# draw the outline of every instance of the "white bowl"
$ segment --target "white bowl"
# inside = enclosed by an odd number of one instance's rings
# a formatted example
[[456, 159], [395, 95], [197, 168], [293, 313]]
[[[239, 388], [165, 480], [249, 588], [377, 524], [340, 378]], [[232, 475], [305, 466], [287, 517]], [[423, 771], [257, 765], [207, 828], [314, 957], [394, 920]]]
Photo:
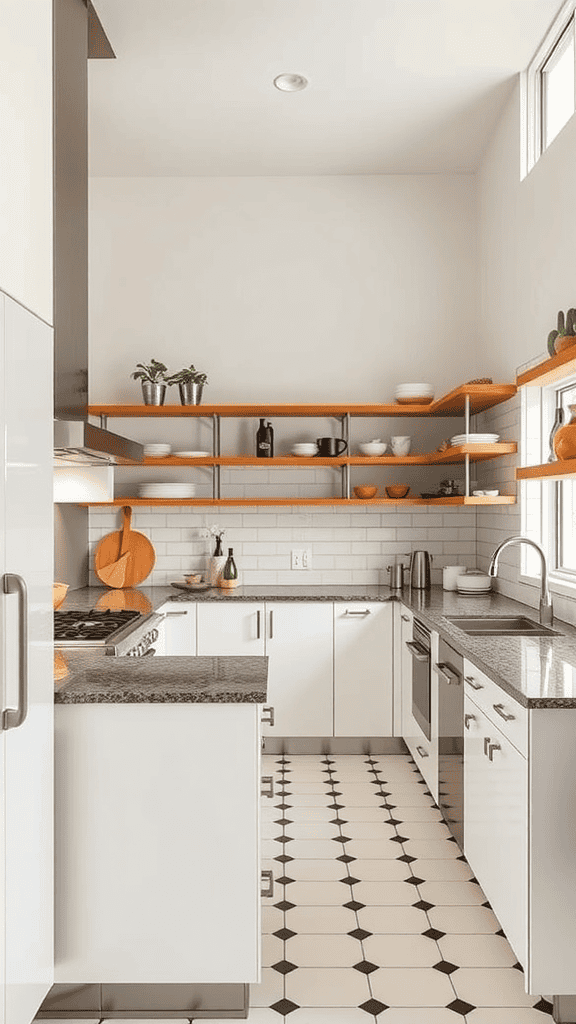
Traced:
[[481, 572], [471, 571], [457, 576], [456, 581], [457, 589], [467, 592], [477, 591], [484, 592], [491, 589], [492, 584], [492, 580], [490, 576]]
[[168, 456], [171, 452], [171, 444], [155, 443], [151, 443], [149, 444], [144, 444], [143, 448], [145, 457], [163, 457]]
[[359, 449], [362, 455], [370, 457], [381, 457], [386, 451], [388, 446], [385, 442], [381, 442], [371, 441], [372, 442], [359, 443]]
[[299, 457], [308, 457], [315, 456], [318, 451], [317, 443], [300, 443], [293, 445], [291, 450], [292, 454]]
[[395, 393], [405, 394], [403, 393], [414, 394], [430, 395], [434, 393], [434, 386], [427, 383], [416, 382], [414, 383], [404, 383], [396, 385], [395, 389]]

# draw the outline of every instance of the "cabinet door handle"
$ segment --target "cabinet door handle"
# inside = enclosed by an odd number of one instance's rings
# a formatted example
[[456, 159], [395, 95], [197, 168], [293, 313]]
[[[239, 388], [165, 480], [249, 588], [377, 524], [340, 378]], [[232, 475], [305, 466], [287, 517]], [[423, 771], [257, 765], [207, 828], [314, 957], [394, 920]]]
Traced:
[[401, 617], [402, 621], [406, 622], [410, 622], [410, 617], [406, 615], [402, 614]]
[[8, 573], [3, 576], [3, 593], [8, 594], [18, 594], [18, 654], [19, 658], [18, 677], [18, 705], [16, 709], [5, 709], [2, 714], [1, 721], [1, 727], [5, 730], [18, 727], [23, 724], [27, 716], [28, 708], [28, 595], [26, 583], [21, 575]]
[[167, 611], [163, 614], [167, 617], [186, 616], [189, 612], [185, 609], [186, 610]]
[[[274, 727], [274, 708], [271, 706], [263, 706], [263, 714], [261, 720], [261, 724], [267, 724]], [[268, 715], [268, 718], [263, 716]]]
[[429, 660], [429, 653], [422, 647], [418, 644], [412, 641], [405, 641], [406, 646], [416, 660], [424, 662]]
[[367, 616], [371, 614], [371, 610], [367, 609], [363, 610], [351, 610], [347, 609], [343, 615], [351, 617], [354, 616], [359, 616], [363, 617]]
[[490, 744], [490, 737], [485, 736], [484, 739], [484, 754], [487, 755], [488, 753], [488, 748]]
[[435, 668], [438, 673], [443, 676], [449, 686], [453, 684], [459, 685], [461, 681], [460, 675], [448, 665], [445, 663], [436, 663]]
[[416, 750], [420, 757], [424, 758], [429, 756], [429, 753], [421, 746], [416, 746]]
[[465, 728], [469, 730], [470, 726], [469, 725], [470, 722], [476, 720], [476, 716], [472, 714], [466, 713], [464, 716], [464, 722]]
[[269, 638], [272, 639], [273, 637], [273, 610], [270, 611], [269, 630]]
[[493, 761], [493, 754], [495, 750], [501, 750], [500, 744], [494, 743], [489, 743], [488, 748], [488, 757], [491, 762]]
[[261, 870], [262, 889], [261, 887], [261, 897], [267, 898], [274, 896], [274, 886], [273, 871], [269, 869]]
[[473, 676], [466, 676], [465, 681], [470, 685], [472, 689], [477, 690], [484, 688], [483, 684], [477, 683]]
[[262, 797], [273, 799], [274, 797], [274, 780], [273, 776], [263, 776], [261, 779], [261, 789], [260, 793]]
[[500, 703], [501, 704], [493, 704], [493, 708], [499, 715], [503, 720], [508, 721], [515, 720], [515, 716], [511, 714], [507, 714], [504, 709], [504, 705]]
[[259, 639], [261, 638], [261, 614], [260, 610], [257, 610], [256, 615], [257, 620], [256, 629], [256, 638]]

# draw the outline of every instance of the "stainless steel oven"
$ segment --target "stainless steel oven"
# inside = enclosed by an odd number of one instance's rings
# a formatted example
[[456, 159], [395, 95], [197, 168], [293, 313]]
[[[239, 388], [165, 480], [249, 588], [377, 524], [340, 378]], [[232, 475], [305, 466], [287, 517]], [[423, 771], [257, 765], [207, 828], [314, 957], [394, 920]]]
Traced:
[[414, 617], [413, 624], [413, 641], [406, 641], [406, 645], [411, 653], [413, 661], [412, 684], [412, 712], [414, 717], [427, 739], [431, 740], [431, 637], [429, 629], [419, 620]]

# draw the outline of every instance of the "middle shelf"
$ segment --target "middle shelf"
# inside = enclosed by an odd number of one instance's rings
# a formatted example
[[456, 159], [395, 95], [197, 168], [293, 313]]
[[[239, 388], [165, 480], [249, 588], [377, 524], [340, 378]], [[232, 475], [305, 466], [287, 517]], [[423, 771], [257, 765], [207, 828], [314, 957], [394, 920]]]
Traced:
[[422, 466], [464, 463], [467, 454], [472, 462], [489, 460], [517, 452], [517, 445], [513, 442], [500, 442], [486, 445], [470, 444], [450, 447], [442, 451], [404, 456], [385, 456], [375, 457], [358, 455], [327, 457], [314, 457], [279, 456], [271, 458], [263, 458], [245, 455], [225, 456], [205, 456], [197, 458], [185, 458], [170, 456], [155, 458], [147, 457], [142, 462], [126, 463], [135, 466], [225, 466], [236, 467], [245, 466], [265, 468], [275, 467], [305, 466], [312, 468], [319, 466], [331, 466], [337, 469], [347, 465], [358, 466]]

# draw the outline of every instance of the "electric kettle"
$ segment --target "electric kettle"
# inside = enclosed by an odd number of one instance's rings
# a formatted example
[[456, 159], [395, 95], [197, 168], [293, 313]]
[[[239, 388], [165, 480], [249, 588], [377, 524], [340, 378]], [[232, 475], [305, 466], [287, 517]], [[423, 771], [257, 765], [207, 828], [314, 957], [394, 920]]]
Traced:
[[431, 586], [431, 568], [432, 556], [426, 550], [417, 550], [412, 552], [409, 566], [410, 580], [411, 587], [415, 589], [429, 589]]

